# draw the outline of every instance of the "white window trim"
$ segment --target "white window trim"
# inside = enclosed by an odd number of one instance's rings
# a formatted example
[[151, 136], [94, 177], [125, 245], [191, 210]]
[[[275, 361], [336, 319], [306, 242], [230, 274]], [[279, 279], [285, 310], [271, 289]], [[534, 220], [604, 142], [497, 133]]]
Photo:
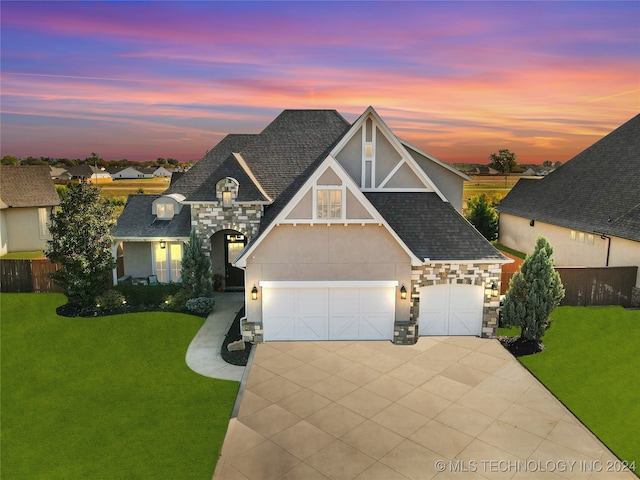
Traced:
[[48, 209], [45, 207], [39, 207], [38, 210], [39, 229], [39, 233], [40, 239], [50, 239], [49, 228], [49, 221], [50, 219]]
[[[327, 223], [334, 222], [342, 222], [346, 217], [346, 185], [339, 186], [321, 185], [315, 185], [313, 189], [313, 221], [318, 223], [327, 222]], [[318, 217], [318, 203], [317, 201], [318, 191], [341, 191], [340, 218], [324, 218]]]
[[[179, 244], [181, 249], [181, 262], [184, 255], [184, 247], [183, 242], [175, 241], [170, 242], [166, 241], [166, 246], [164, 250], [165, 252], [165, 259], [166, 265], [167, 277], [166, 281], [161, 283], [167, 283], [176, 282], [182, 278], [178, 277], [178, 279], [174, 279], [172, 274], [171, 255], [170, 253], [171, 245]], [[157, 267], [157, 251], [159, 248], [159, 241], [151, 243], [152, 251], [152, 260], [153, 264], [152, 273], [153, 275], [158, 276]], [[159, 278], [157, 282], [160, 282]]]
[[[371, 119], [372, 123], [371, 142], [366, 142], [366, 121], [362, 123], [361, 132], [361, 140], [362, 144], [361, 149], [361, 178], [360, 187], [363, 189], [371, 189], [376, 188], [376, 161], [375, 163], [376, 155], [376, 138], [377, 132], [376, 123]], [[371, 186], [366, 186], [366, 176], [367, 170], [366, 166], [367, 162], [371, 162]], [[372, 156], [367, 156], [366, 153], [367, 146], [371, 147]]]

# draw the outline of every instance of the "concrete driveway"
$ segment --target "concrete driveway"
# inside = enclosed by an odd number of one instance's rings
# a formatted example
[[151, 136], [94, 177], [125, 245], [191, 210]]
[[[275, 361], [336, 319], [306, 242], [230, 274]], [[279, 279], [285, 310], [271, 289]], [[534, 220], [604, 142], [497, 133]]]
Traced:
[[631, 472], [616, 473], [620, 466], [615, 456], [501, 346], [498, 341], [467, 337], [422, 337], [415, 346], [396, 346], [388, 342], [285, 342], [258, 344], [246, 380], [237, 417], [231, 419], [214, 476], [215, 480], [360, 479], [509, 479], [594, 479], [637, 478]]

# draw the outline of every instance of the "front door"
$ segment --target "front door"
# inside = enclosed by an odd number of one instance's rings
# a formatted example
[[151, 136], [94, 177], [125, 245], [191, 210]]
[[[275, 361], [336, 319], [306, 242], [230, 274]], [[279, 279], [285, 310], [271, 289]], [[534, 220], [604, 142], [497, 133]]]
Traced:
[[226, 280], [225, 284], [227, 288], [232, 287], [244, 287], [244, 270], [232, 266], [231, 262], [233, 262], [244, 248], [246, 244], [246, 237], [241, 234], [225, 234], [225, 272]]

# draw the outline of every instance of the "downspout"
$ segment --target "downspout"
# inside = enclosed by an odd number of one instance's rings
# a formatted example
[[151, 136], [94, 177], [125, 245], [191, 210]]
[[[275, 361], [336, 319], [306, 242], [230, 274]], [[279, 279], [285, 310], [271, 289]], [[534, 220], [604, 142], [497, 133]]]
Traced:
[[607, 247], [606, 261], [605, 266], [609, 266], [610, 249], [611, 241], [611, 237], [609, 237], [603, 233], [603, 234], [600, 235], [601, 239], [606, 239], [608, 240]]

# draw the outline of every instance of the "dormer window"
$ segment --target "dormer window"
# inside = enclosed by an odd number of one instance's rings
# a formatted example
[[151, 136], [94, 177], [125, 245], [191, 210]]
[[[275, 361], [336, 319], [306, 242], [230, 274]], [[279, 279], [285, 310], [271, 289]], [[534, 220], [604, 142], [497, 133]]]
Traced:
[[159, 203], [156, 205], [157, 215], [157, 219], [171, 219], [174, 215], [174, 207], [173, 203]]
[[222, 194], [222, 198], [223, 208], [231, 208], [232, 206], [232, 193], [229, 189], [228, 191], [223, 191]]

